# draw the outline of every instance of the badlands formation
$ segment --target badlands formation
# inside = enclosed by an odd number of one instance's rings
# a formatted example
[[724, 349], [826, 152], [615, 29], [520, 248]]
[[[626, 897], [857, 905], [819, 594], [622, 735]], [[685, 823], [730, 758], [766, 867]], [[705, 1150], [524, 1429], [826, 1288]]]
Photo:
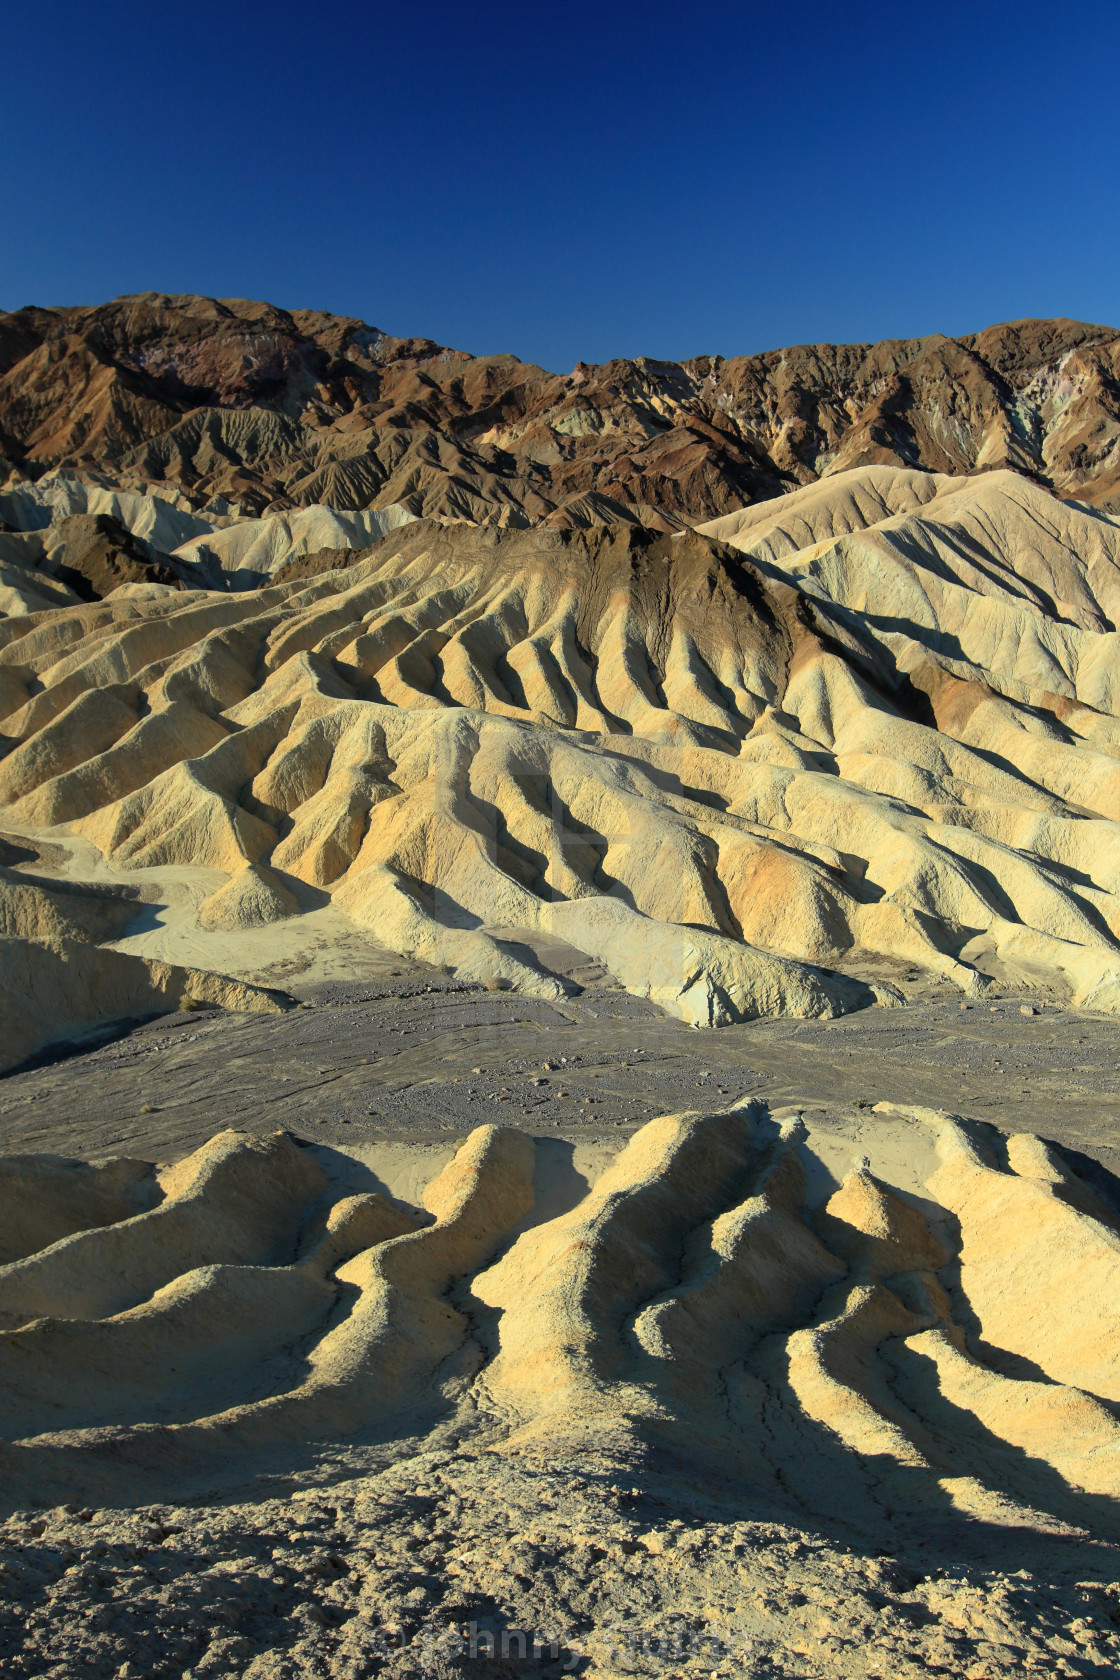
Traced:
[[[13, 1148], [0, 1161], [0, 1652], [18, 1680], [509, 1674], [997, 1675], [1120, 1671], [1120, 1379], [1114, 1307], [1120, 1235], [1113, 1110], [1089, 1139], [1062, 1113], [972, 1116], [968, 1079], [952, 1103], [815, 1092], [812, 1106], [752, 1093], [752, 1032], [791, 1021], [868, 1045], [874, 1024], [1017, 1012], [1056, 1042], [1059, 1021], [1114, 1047], [1120, 996], [1120, 527], [1116, 516], [1115, 333], [1070, 322], [1020, 323], [971, 338], [544, 374], [507, 358], [475, 359], [329, 317], [150, 295], [102, 308], [0, 315], [0, 522], [0, 1110]], [[175, 1043], [180, 1058], [93, 1153], [111, 1063]], [[572, 1125], [552, 1102], [612, 1033], [621, 1111], [599, 1099]], [[302, 1121], [304, 1096], [343, 1062], [355, 1105], [327, 1136]], [[263, 1108], [233, 1125], [238, 1047], [253, 1032]], [[669, 1106], [633, 1044], [664, 1060], [711, 1056]], [[292, 1078], [287, 1057], [318, 1013], [333, 1020], [318, 1066]], [[392, 1103], [368, 1103], [410, 1033], [424, 1040]], [[198, 1068], [228, 1056], [229, 1090], [191, 1107]], [[445, 1063], [455, 1100], [432, 1122], [422, 1098]], [[499, 1048], [506, 1031], [537, 1036], [533, 1060]]]
[[131, 1157], [84, 1164], [47, 1155], [6, 1161], [1, 1395], [5, 1500], [0, 1645], [11, 1675], [337, 1677], [542, 1673], [893, 1676], [1115, 1673], [1119, 1661], [1116, 1214], [1053, 1148], [1026, 1134], [1003, 1140], [929, 1109], [878, 1114], [902, 1190], [860, 1160], [836, 1182], [809, 1184], [829, 1128], [747, 1102], [652, 1120], [619, 1149], [587, 1141], [568, 1159], [554, 1141], [488, 1122], [411, 1170], [400, 1149], [322, 1151], [274, 1133], [223, 1132], [168, 1169]]
[[[561, 996], [566, 950], [604, 966], [625, 989], [702, 1028], [777, 1013], [817, 1016], [902, 1002], [896, 978], [915, 969], [970, 997], [997, 983], [1097, 1011], [1120, 1012], [1120, 523], [1003, 470], [968, 479], [867, 466], [676, 535], [627, 525], [518, 530], [411, 519], [370, 546], [290, 555], [258, 588], [184, 589], [151, 580], [121, 584], [104, 598], [0, 619], [0, 802], [9, 847], [48, 848], [54, 876], [24, 864], [3, 879], [9, 1006], [0, 1052], [9, 1067], [90, 1014], [103, 986], [175, 988], [150, 965], [215, 971], [250, 986], [266, 952], [300, 951], [304, 917], [325, 917], [465, 980]], [[266, 991], [244, 1001], [276, 1008]]]

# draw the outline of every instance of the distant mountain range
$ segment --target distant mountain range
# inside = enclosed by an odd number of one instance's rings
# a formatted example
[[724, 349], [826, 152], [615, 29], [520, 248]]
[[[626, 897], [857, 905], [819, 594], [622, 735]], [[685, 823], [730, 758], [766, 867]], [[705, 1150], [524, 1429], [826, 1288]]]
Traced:
[[1120, 331], [1066, 319], [1019, 321], [955, 339], [940, 335], [849, 346], [807, 345], [745, 357], [700, 356], [681, 363], [622, 359], [557, 376], [509, 355], [478, 357], [424, 340], [394, 338], [359, 320], [244, 301], [145, 293], [93, 307], [23, 309], [0, 316], [0, 485], [59, 471], [161, 495], [173, 488], [193, 508], [252, 515], [319, 504], [350, 511], [401, 505], [414, 514], [517, 526], [542, 522], [561, 528], [628, 522], [674, 530], [807, 485], [845, 469], [879, 463], [957, 475], [1009, 467], [1067, 498], [1120, 511]]

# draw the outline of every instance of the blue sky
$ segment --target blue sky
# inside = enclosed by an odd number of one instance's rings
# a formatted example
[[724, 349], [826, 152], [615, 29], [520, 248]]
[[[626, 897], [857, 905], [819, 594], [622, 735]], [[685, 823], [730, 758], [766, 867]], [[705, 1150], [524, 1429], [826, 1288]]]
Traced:
[[480, 353], [505, 350], [559, 371], [615, 355], [729, 355], [794, 343], [964, 332], [1017, 316], [1063, 314], [1120, 325], [1120, 0], [923, 5], [573, 3], [271, 4], [43, 0], [6, 11], [0, 129], [0, 307], [87, 302], [147, 289], [243, 296], [358, 315], [394, 334], [426, 336]]

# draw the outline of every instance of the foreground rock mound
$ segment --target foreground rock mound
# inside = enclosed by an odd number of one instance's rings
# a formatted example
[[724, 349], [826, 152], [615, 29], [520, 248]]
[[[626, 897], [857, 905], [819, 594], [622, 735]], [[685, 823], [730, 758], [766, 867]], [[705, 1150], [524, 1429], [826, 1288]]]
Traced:
[[[993, 1154], [992, 1136], [933, 1110], [898, 1113], [933, 1130], [937, 1162], [920, 1198], [856, 1167], [823, 1203], [806, 1191], [813, 1156], [800, 1120], [751, 1107], [659, 1118], [636, 1133], [596, 1181], [545, 1181], [555, 1157], [512, 1128], [478, 1127], [411, 1208], [326, 1177], [315, 1153], [280, 1133], [264, 1141], [227, 1131], [170, 1170], [122, 1160], [88, 1166], [32, 1156], [1, 1164], [0, 1197], [18, 1211], [0, 1281], [0, 1456], [9, 1500], [128, 1502], [186, 1496], [266, 1468], [293, 1469], [335, 1444], [456, 1432], [497, 1454], [641, 1466], [686, 1465], [785, 1515], [873, 1531], [918, 1518], [1117, 1534], [1120, 1518], [1117, 1331], [1111, 1311], [1120, 1265], [1115, 1216], [1053, 1147], [1023, 1135]], [[570, 1210], [548, 1218], [533, 1211], [562, 1193]]]
[[170, 1168], [130, 1157], [87, 1162], [34, 1154], [0, 1160], [0, 1466], [0, 1663], [13, 1680], [91, 1680], [136, 1672], [250, 1680], [407, 1680], [414, 1675], [746, 1672], [809, 1680], [1113, 1673], [1120, 1658], [1115, 1296], [1116, 1214], [1053, 1146], [930, 1111], [879, 1105], [866, 1139], [874, 1168], [813, 1118], [754, 1106], [659, 1117], [613, 1154], [483, 1126], [451, 1150], [310, 1149], [286, 1134], [221, 1133]]

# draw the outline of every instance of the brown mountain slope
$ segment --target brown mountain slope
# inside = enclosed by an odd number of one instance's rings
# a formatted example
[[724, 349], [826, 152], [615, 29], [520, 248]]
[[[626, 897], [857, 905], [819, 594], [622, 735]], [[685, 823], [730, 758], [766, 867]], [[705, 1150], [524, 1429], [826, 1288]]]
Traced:
[[143, 293], [91, 308], [25, 309], [0, 317], [0, 474], [35, 478], [50, 470], [106, 475], [127, 488], [176, 486], [198, 507], [219, 496], [249, 512], [314, 504], [354, 510], [402, 503], [414, 513], [505, 524], [613, 522], [617, 503], [666, 528], [712, 518], [852, 466], [883, 464], [958, 474], [1009, 466], [1068, 496], [1120, 507], [1120, 337], [1115, 329], [1065, 320], [1016, 322], [958, 339], [934, 337], [849, 346], [801, 346], [744, 358], [699, 357], [683, 363], [618, 360], [556, 376], [508, 355], [476, 357], [422, 340], [393, 338], [357, 320], [245, 301]]

